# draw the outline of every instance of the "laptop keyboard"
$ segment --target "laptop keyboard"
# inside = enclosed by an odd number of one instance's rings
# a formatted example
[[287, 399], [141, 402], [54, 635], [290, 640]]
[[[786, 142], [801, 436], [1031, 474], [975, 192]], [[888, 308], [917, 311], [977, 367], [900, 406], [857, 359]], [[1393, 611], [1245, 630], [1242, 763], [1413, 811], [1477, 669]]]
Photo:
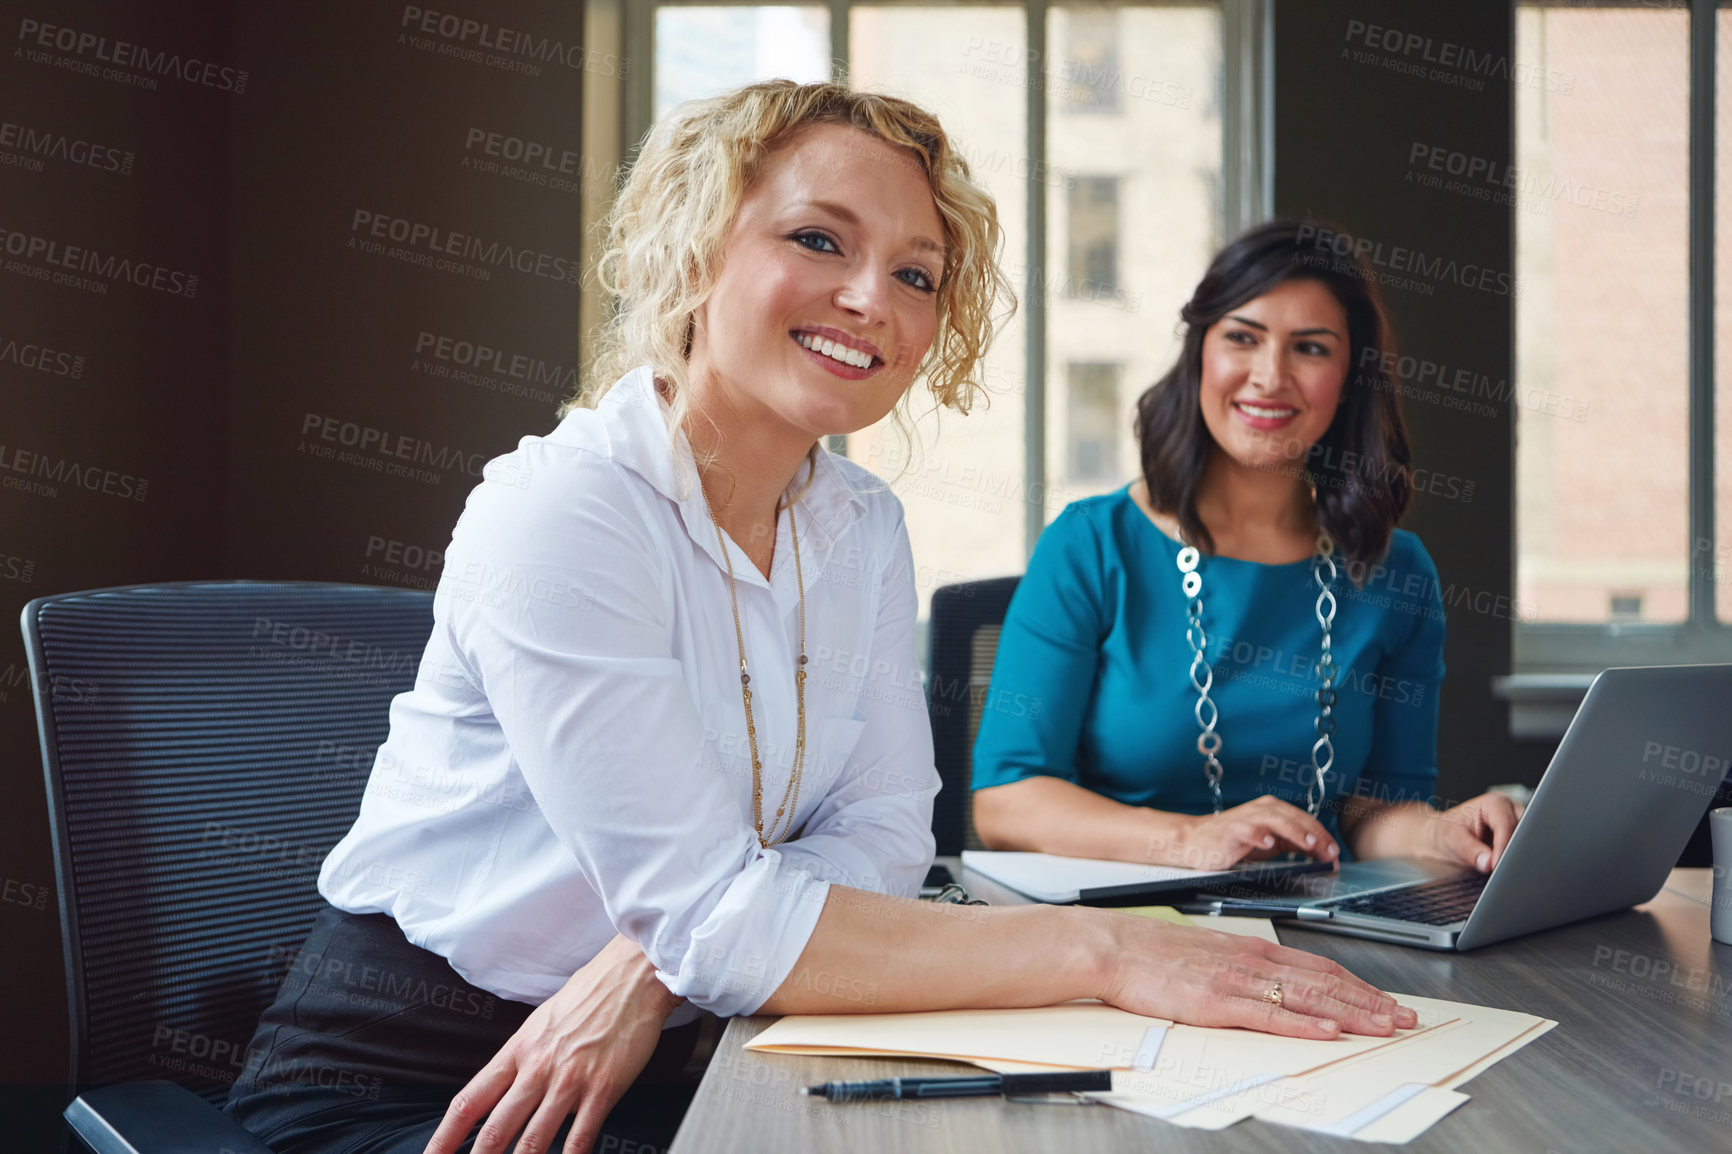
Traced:
[[1332, 904], [1332, 908], [1338, 911], [1438, 926], [1448, 925], [1465, 920], [1471, 913], [1490, 876], [1474, 874], [1346, 899]]

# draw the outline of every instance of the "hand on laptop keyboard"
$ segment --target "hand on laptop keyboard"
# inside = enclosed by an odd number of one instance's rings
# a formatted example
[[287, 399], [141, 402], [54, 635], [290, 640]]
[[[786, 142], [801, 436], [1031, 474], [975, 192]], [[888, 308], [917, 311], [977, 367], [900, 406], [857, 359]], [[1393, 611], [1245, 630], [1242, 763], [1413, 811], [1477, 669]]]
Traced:
[[1261, 860], [1294, 852], [1320, 861], [1336, 861], [1340, 855], [1339, 845], [1319, 820], [1299, 808], [1268, 794], [1213, 815], [1166, 815], [1174, 819], [1173, 834], [1151, 845], [1152, 864], [1209, 870], [1223, 870], [1243, 860]]
[[1514, 831], [1519, 815], [1515, 803], [1504, 794], [1488, 792], [1439, 814], [1429, 823], [1432, 827], [1432, 843], [1426, 856], [1436, 857], [1487, 873], [1496, 867]]
[[1342, 826], [1358, 857], [1419, 856], [1439, 859], [1485, 874], [1497, 867], [1521, 814], [1514, 802], [1502, 793], [1488, 792], [1440, 813], [1424, 802], [1393, 804], [1354, 798], [1345, 799]]

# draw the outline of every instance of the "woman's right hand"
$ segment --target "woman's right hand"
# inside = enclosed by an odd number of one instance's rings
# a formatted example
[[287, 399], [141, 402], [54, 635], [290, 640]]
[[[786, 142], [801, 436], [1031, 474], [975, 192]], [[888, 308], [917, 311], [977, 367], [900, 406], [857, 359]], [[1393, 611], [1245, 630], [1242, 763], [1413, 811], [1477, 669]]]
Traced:
[[1194, 869], [1224, 869], [1242, 860], [1260, 860], [1294, 851], [1328, 863], [1339, 859], [1339, 846], [1317, 819], [1294, 805], [1267, 794], [1218, 814], [1197, 816], [1168, 814], [1170, 834], [1151, 841], [1152, 863]]
[[655, 968], [635, 942], [619, 934], [557, 992], [530, 1014], [522, 1027], [453, 1100], [424, 1154], [453, 1154], [477, 1123], [484, 1123], [474, 1141], [473, 1154], [546, 1154], [553, 1136], [568, 1115], [576, 1115], [564, 1146], [564, 1154], [589, 1152], [605, 1119], [654, 1054], [665, 1020], [680, 1003], [655, 976]]
[[[1101, 918], [1112, 939], [1099, 999], [1130, 1012], [1201, 1026], [1237, 1027], [1302, 1038], [1335, 1038], [1342, 1032], [1382, 1036], [1417, 1025], [1417, 1013], [1326, 958], [1257, 938], [1183, 926], [1129, 914], [1078, 907], [1080, 913]], [[1278, 1002], [1266, 996], [1279, 986]]]

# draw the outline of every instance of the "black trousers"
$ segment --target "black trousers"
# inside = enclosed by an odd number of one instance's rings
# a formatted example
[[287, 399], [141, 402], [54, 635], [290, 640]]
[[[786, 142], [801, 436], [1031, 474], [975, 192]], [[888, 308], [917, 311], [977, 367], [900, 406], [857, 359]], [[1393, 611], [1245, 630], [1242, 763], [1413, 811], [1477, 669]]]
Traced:
[[[328, 906], [321, 911], [254, 1035], [244, 1070], [232, 1087], [224, 1110], [279, 1154], [421, 1154], [456, 1094], [518, 1030], [535, 1007], [493, 995], [468, 983], [440, 956], [410, 943], [389, 915], [356, 915]], [[597, 1154], [655, 1154], [668, 1148], [693, 1095], [707, 1055], [697, 1048], [707, 1015], [685, 1026], [665, 1030], [650, 1063], [608, 1117], [594, 1148]], [[569, 1116], [550, 1149], [559, 1154], [572, 1120]]]

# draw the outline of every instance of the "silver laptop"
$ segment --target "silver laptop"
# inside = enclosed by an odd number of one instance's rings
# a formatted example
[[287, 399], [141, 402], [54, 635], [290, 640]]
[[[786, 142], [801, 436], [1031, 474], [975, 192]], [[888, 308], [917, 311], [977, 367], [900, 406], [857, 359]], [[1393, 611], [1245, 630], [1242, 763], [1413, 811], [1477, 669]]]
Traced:
[[1732, 762], [1732, 664], [1606, 669], [1594, 679], [1527, 807], [1501, 861], [1490, 876], [1424, 859], [1384, 859], [1344, 864], [1336, 873], [1306, 875], [1272, 886], [1208, 891], [1183, 909], [1289, 914], [1317, 929], [1433, 949], [1466, 950], [1623, 909], [1656, 897]]

